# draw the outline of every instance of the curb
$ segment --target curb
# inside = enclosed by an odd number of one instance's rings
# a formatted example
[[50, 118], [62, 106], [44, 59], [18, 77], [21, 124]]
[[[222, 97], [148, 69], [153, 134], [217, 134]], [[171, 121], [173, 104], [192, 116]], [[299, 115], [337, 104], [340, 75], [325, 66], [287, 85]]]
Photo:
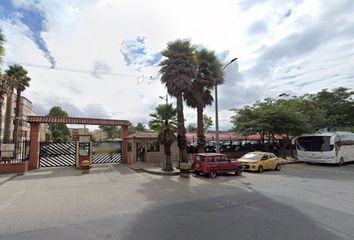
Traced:
[[303, 161], [302, 161], [296, 160], [298, 161], [284, 162], [280, 164], [283, 165], [294, 164], [303, 163]]
[[137, 172], [142, 172], [154, 175], [169, 176], [177, 176], [181, 174], [178, 172], [158, 172], [145, 169], [141, 168], [133, 168], [129, 166], [130, 169]]
[[18, 173], [17, 173], [13, 175], [1, 182], [0, 181], [0, 186], [11, 180], [19, 175]]

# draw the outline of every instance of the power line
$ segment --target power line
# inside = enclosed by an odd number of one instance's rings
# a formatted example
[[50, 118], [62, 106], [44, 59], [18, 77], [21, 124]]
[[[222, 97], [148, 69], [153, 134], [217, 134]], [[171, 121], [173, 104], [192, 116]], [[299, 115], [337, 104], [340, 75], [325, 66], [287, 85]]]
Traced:
[[39, 68], [47, 70], [65, 71], [69, 72], [82, 73], [87, 73], [95, 75], [111, 75], [125, 77], [134, 78], [139, 79], [145, 75], [139, 75], [141, 76], [135, 75], [131, 75], [119, 73], [110, 72], [102, 71], [95, 71], [83, 69], [68, 67], [57, 67], [59, 66], [52, 67], [44, 65], [28, 63], [19, 62], [11, 61], [5, 61], [5, 63], [10, 64], [18, 64], [23, 65], [28, 67]]

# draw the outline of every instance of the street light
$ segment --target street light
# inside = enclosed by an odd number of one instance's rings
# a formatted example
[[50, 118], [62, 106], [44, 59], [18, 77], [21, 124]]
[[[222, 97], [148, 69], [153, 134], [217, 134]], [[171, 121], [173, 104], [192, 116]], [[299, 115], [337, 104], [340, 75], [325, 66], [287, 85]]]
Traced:
[[[216, 145], [216, 152], [218, 153], [220, 152], [219, 139], [219, 128], [218, 111], [218, 101], [217, 88], [217, 84], [215, 84], [215, 127]], [[238, 59], [237, 57], [235, 58], [234, 58], [221, 69], [223, 70], [232, 63]]]
[[161, 99], [166, 100], [166, 106], [168, 103], [168, 95], [167, 93], [165, 97], [161, 96], [158, 97]]

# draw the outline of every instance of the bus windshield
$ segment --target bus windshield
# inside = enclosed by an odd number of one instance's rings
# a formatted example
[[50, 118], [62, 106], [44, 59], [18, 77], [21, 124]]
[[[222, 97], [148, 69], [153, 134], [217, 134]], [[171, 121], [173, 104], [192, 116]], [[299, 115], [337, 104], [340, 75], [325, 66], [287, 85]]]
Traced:
[[299, 137], [297, 141], [297, 149], [303, 151], [332, 151], [334, 147], [334, 145], [331, 145], [330, 142], [330, 136], [302, 136], [304, 137]]

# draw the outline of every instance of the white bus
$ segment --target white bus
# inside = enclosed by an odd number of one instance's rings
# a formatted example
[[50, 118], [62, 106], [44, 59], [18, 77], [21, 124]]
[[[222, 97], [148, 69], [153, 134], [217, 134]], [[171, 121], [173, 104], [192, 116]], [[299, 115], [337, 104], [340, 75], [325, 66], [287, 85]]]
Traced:
[[354, 161], [354, 133], [346, 132], [324, 132], [326, 133], [321, 133], [302, 135], [295, 140], [298, 158], [301, 161], [313, 163], [325, 163], [342, 165], [346, 162]]

